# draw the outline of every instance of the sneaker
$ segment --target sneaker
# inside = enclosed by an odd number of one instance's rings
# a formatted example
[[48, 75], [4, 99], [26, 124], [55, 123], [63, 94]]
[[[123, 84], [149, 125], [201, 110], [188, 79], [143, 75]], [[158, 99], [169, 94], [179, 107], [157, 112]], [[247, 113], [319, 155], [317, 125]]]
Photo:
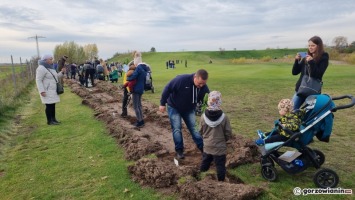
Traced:
[[145, 125], [143, 120], [141, 121], [140, 121], [134, 124], [135, 127], [139, 128], [144, 126]]
[[260, 130], [257, 130], [257, 133], [260, 139], [264, 139], [265, 138], [265, 134]]
[[179, 159], [184, 159], [185, 157], [182, 151], [178, 151], [177, 153], [176, 151], [176, 158]]
[[264, 146], [265, 142], [263, 139], [259, 138], [260, 139], [255, 140], [255, 144], [259, 146]]

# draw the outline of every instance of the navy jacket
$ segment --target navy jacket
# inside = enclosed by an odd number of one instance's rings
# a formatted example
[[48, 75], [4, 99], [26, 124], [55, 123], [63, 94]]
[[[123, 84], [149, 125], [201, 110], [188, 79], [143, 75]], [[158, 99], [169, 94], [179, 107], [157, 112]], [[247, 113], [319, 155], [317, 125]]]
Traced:
[[164, 89], [162, 95], [160, 102], [160, 105], [165, 106], [167, 102], [167, 104], [172, 107], [178, 110], [180, 113], [188, 111], [195, 110], [197, 102], [202, 101], [206, 93], [209, 93], [209, 89], [207, 85], [205, 85], [201, 88], [196, 88], [193, 81], [195, 74], [186, 74], [184, 75], [178, 75], [167, 84]]
[[132, 75], [128, 77], [127, 76], [127, 81], [130, 81], [136, 79], [137, 81], [134, 87], [134, 92], [132, 93], [142, 94], [144, 93], [144, 89], [145, 81], [147, 73], [149, 70], [146, 64], [142, 63], [139, 63]]

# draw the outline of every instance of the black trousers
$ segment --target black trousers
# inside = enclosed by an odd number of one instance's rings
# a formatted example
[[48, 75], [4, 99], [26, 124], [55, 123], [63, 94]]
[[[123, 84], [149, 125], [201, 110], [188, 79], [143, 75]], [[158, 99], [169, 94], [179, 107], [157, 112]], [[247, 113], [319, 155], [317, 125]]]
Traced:
[[52, 122], [50, 121], [56, 120], [55, 113], [55, 103], [53, 104], [44, 104], [46, 105], [45, 114], [46, 112], [47, 122]]
[[123, 113], [127, 113], [127, 107], [129, 102], [128, 101], [128, 96], [129, 98], [127, 88], [124, 88], [123, 98], [122, 105], [122, 111]]
[[88, 86], [88, 79], [90, 75], [90, 79], [93, 87], [94, 87], [94, 81], [95, 69], [86, 69], [85, 74], [85, 84], [87, 88]]
[[289, 138], [279, 134], [280, 133], [273, 133], [271, 136], [266, 139], [265, 138], [265, 143], [270, 143], [284, 141], [288, 140]]
[[214, 160], [217, 172], [217, 177], [218, 181], [223, 181], [225, 180], [226, 168], [225, 166], [226, 162], [226, 155], [214, 155], [208, 154], [204, 152], [203, 155], [202, 162], [200, 167], [200, 171], [203, 172], [208, 171], [208, 170], [210, 167], [212, 161]]

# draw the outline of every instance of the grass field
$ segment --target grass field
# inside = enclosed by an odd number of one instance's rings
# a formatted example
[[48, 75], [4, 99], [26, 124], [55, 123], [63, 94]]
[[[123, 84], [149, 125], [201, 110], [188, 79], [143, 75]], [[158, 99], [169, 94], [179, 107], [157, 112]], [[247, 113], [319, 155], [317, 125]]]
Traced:
[[[27, 99], [25, 109], [19, 113], [24, 119], [20, 127], [15, 128], [22, 132], [19, 136], [13, 136], [11, 141], [3, 151], [0, 167], [0, 194], [6, 194], [5, 199], [140, 199], [162, 199], [154, 191], [145, 189], [141, 190], [139, 186], [129, 180], [126, 167], [129, 163], [123, 160], [122, 151], [103, 128], [103, 124], [93, 119], [93, 111], [82, 105], [80, 99], [67, 91], [62, 97], [62, 102], [57, 106], [58, 118], [67, 122], [54, 128], [45, 125], [44, 107], [40, 103], [37, 92], [32, 92]], [[207, 69], [210, 74], [208, 84], [210, 90], [220, 90], [223, 96], [223, 109], [230, 118], [234, 134], [241, 134], [249, 138], [255, 138], [257, 129], [268, 131], [273, 127], [273, 121], [278, 118], [277, 103], [282, 98], [291, 98], [294, 92], [294, 85], [299, 76], [291, 76], [292, 62], [286, 63], [271, 62], [267, 63], [233, 65], [229, 60], [234, 56], [226, 57], [217, 57], [219, 52], [212, 53], [182, 52], [180, 53], [153, 53], [143, 54], [143, 60], [151, 65], [153, 73], [153, 83], [156, 90], [154, 94], [148, 91], [143, 95], [144, 99], [158, 104], [161, 92], [168, 81], [179, 74], [192, 73], [201, 68]], [[322, 143], [316, 140], [310, 146], [321, 150], [327, 156], [324, 166], [335, 170], [341, 179], [338, 187], [355, 190], [355, 154], [352, 150], [355, 139], [354, 108], [336, 112], [333, 131], [330, 143]], [[294, 175], [289, 175], [277, 166], [279, 177], [277, 182], [269, 183], [262, 178], [260, 172], [260, 165], [256, 163], [251, 165], [244, 165], [230, 171], [242, 179], [245, 183], [263, 187], [267, 190], [259, 199], [297, 199], [301, 197], [293, 195], [293, 188], [297, 187], [306, 188], [315, 188], [312, 180], [315, 170], [311, 168], [300, 174]], [[348, 94], [355, 95], [355, 65], [338, 65], [330, 64], [324, 78], [323, 92], [333, 96]], [[311, 195], [302, 197], [302, 199], [352, 199], [353, 195]], [[188, 68], [181, 64], [176, 65], [176, 69], [166, 69], [165, 62], [170, 59], [188, 60]], [[10, 128], [17, 126], [4, 125], [4, 129], [11, 133]], [[214, 60], [212, 64], [207, 63], [210, 59]], [[126, 187], [130, 191], [124, 193]]]

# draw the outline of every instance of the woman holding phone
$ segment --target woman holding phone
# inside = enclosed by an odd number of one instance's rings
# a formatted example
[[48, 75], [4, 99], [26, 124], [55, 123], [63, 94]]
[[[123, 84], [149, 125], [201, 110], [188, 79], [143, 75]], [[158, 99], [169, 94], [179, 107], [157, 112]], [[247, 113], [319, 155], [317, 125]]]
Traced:
[[321, 81], [324, 74], [328, 66], [329, 61], [329, 57], [328, 53], [324, 51], [324, 46], [322, 40], [319, 36], [312, 36], [308, 41], [308, 49], [307, 53], [304, 58], [301, 52], [296, 54], [295, 59], [292, 70], [292, 75], [296, 75], [301, 74], [295, 86], [295, 93], [293, 97], [294, 106], [294, 110], [299, 109], [304, 102], [306, 97], [297, 96], [297, 92], [300, 86], [303, 75], [307, 75]]

